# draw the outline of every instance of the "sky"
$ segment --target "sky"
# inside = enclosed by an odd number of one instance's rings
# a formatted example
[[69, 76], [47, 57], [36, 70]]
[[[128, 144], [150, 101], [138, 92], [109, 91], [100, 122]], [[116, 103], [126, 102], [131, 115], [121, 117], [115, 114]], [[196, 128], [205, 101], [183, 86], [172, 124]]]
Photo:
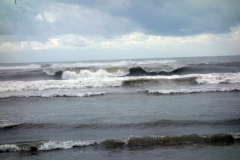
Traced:
[[141, 0], [35, 0], [17, 0], [17, 4], [12, 0], [0, 0], [0, 63], [36, 62], [67, 61], [99, 60], [118, 59], [157, 58], [180, 57], [211, 56], [217, 56], [240, 55], [240, 0]]

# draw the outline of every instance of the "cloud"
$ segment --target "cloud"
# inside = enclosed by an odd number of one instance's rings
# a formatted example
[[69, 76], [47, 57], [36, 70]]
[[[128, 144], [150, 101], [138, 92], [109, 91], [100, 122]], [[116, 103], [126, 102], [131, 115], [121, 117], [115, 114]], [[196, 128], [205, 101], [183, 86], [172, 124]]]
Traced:
[[179, 37], [171, 36], [167, 36], [149, 35], [144, 33], [138, 32], [132, 32], [132, 33], [119, 36], [116, 36], [112, 38], [108, 38], [101, 36], [84, 36], [71, 34], [67, 34], [53, 37], [49, 38], [46, 42], [34, 41], [23, 41], [15, 43], [0, 41], [0, 51], [25, 50], [44, 50], [53, 48], [58, 49], [60, 48], [65, 49], [71, 49], [92, 48], [99, 49], [97, 48], [106, 49], [128, 49], [139, 48], [160, 50], [165, 47], [173, 48], [174, 47], [183, 47], [197, 45], [203, 46], [211, 45], [215, 45], [221, 43], [226, 43], [226, 45], [230, 43], [240, 44], [240, 26], [231, 29], [231, 33], [218, 35], [212, 34], [205, 34], [189, 36], [177, 36]]
[[231, 27], [236, 27], [240, 22], [240, 11], [237, 6], [240, 6], [240, 1], [236, 0], [231, 0], [227, 1], [223, 0], [217, 0], [209, 1], [205, 0], [201, 1], [193, 0], [185, 0], [181, 1], [175, 0], [170, 1], [166, 0], [161, 1], [157, 0], [144, 1], [144, 0], [97, 0], [79, 1], [72, 0], [66, 1], [60, 0], [56, 1], [56, 0], [47, 1], [45, 0], [33, 2], [28, 0], [21, 2], [17, 5], [10, 5], [10, 1], [3, 0], [3, 9], [0, 13], [3, 18], [0, 23], [0, 35], [8, 35], [17, 34], [21, 36], [28, 35], [43, 37], [55, 36], [61, 34], [98, 35], [108, 37], [112, 37], [124, 34], [128, 34], [134, 32], [142, 32], [146, 34], [166, 36], [187, 36], [207, 33], [208, 34], [214, 34], [229, 33]]
[[32, 37], [32, 38], [36, 37], [44, 39], [48, 39], [49, 37], [67, 34], [94, 35], [99, 35], [103, 36], [108, 37], [129, 33], [134, 31], [138, 27], [124, 17], [116, 17], [106, 12], [79, 4], [77, 5], [73, 4], [59, 3], [52, 1], [37, 1], [34, 6], [30, 1], [26, 1], [22, 4], [19, 4], [19, 6], [11, 6], [6, 2], [5, 6], [9, 6], [3, 9], [5, 16], [2, 15], [3, 18], [0, 23], [0, 35], [4, 35], [8, 36], [15, 35], [24, 39], [24, 36]]
[[44, 12], [43, 15], [39, 14], [36, 16], [36, 20], [43, 21], [44, 20], [48, 22], [53, 23], [56, 21], [56, 15], [53, 14], [49, 12]]
[[79, 4], [84, 5], [87, 7], [97, 9], [98, 11], [105, 12], [115, 17], [122, 17], [130, 21], [139, 27], [138, 30], [147, 34], [155, 34], [165, 36], [186, 36], [195, 34], [211, 33], [215, 34], [228, 33], [230, 32], [230, 28], [238, 25], [240, 21], [240, 11], [238, 6], [240, 6], [240, 1], [236, 0], [231, 0], [227, 1], [223, 0], [211, 0], [213, 1], [204, 0], [200, 1], [196, 0], [181, 0], [183, 1], [175, 0], [160, 0], [162, 1], [156, 0], [145, 1], [143, 0], [121, 0], [117, 1], [105, 0], [98, 0], [100, 1], [91, 0], [79, 2], [71, 0], [69, 1], [61, 1], [69, 4], [70, 3], [78, 5]]
[[[39, 1], [25, 0], [20, 0], [16, 6], [13, 1], [3, 0], [0, 3], [2, 7], [0, 11], [0, 54], [20, 51], [32, 53], [37, 52], [53, 52], [66, 51], [75, 52], [79, 54], [84, 52], [91, 54], [99, 51], [113, 53], [124, 51], [143, 53], [145, 50], [147, 56], [156, 55], [159, 53], [169, 53], [181, 56], [189, 56], [193, 53], [214, 55], [218, 53], [222, 55], [227, 54], [238, 54], [240, 39], [240, 12], [239, 8], [240, 4], [240, 0], [201, 0], [203, 1], [195, 0], [151, 0], [147, 1], [143, 0], [89, 0], [85, 1], [67, 0], [43, 0]], [[129, 56], [126, 52], [125, 56]]]
[[42, 21], [43, 19], [42, 15], [38, 14], [36, 17], [36, 19]]

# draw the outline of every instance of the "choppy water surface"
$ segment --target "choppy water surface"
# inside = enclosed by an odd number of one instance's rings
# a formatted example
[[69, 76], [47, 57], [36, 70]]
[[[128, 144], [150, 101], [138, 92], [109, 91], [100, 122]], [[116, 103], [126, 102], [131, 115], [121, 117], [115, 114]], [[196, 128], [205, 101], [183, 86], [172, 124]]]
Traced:
[[201, 159], [201, 155], [205, 159], [239, 159], [240, 118], [240, 56], [233, 57], [216, 57], [131, 60], [90, 62], [52, 63], [24, 64], [0, 64], [0, 158], [7, 159], [63, 159], [76, 159], [80, 158], [89, 159], [154, 159], [158, 158], [167, 159]]

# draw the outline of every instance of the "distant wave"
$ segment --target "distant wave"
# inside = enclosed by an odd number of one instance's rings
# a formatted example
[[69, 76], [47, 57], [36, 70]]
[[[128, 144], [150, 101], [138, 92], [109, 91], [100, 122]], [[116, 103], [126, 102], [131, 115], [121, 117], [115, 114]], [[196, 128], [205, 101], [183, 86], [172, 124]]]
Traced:
[[66, 64], [56, 63], [51, 65], [43, 70], [47, 75], [56, 75], [54, 74], [60, 71], [64, 72], [65, 71], [70, 71], [77, 70], [85, 72], [92, 72], [92, 73], [100, 71], [106, 71], [105, 76], [107, 72], [108, 73], [109, 73], [111, 77], [112, 72], [109, 72], [109, 71], [117, 68], [120, 75], [118, 76], [122, 76], [126, 74], [127, 74], [126, 69], [129, 68], [140, 65], [140, 66], [155, 65], [163, 65], [173, 63], [176, 61], [174, 60], [149, 60], [139, 61], [127, 60], [123, 60], [125, 61], [106, 62], [92, 62], [72, 63]]
[[130, 128], [138, 128], [142, 129], [146, 128], [159, 128], [173, 126], [177, 126], [181, 127], [186, 126], [191, 126], [198, 125], [196, 126], [203, 125], [215, 125], [213, 126], [222, 125], [240, 125], [240, 119], [238, 118], [236, 119], [230, 119], [214, 121], [207, 121], [187, 120], [170, 120], [164, 119], [145, 122], [133, 123], [120, 123], [122, 124], [114, 123], [89, 123], [69, 124], [48, 123], [28, 123], [30, 122], [24, 123], [12, 123], [0, 124], [0, 129], [4, 130], [25, 129], [44, 129], [53, 128], [57, 129], [61, 128], [78, 129], [117, 129], [121, 128], [125, 129]]
[[201, 74], [218, 73], [233, 73], [240, 72], [240, 68], [238, 68], [238, 65], [240, 66], [240, 62], [236, 62], [234, 63], [238, 63], [234, 65], [227, 64], [229, 63], [219, 64], [187, 64], [183, 66], [182, 65], [173, 67], [172, 65], [172, 67], [162, 68], [162, 66], [155, 67], [148, 67], [136, 66], [129, 68], [129, 74], [126, 76], [137, 76], [146, 75], [150, 76], [157, 75], [163, 75], [167, 76], [176, 75], [197, 74]]
[[33, 93], [28, 94], [30, 93], [25, 94], [21, 93], [22, 94], [14, 93], [4, 95], [0, 95], [0, 99], [11, 98], [18, 98], [35, 97], [41, 97], [45, 98], [54, 97], [86, 97], [95, 96], [104, 95], [107, 93], [101, 92], [91, 92], [81, 93], [65, 92], [52, 92], [50, 93], [33, 94]]
[[10, 71], [7, 70], [1, 73], [0, 74], [0, 81], [20, 81], [24, 80], [25, 81], [42, 80], [60, 80], [63, 73], [59, 72], [53, 73], [55, 74], [51, 76], [47, 75], [41, 70], [25, 71], [27, 70], [21, 71], [15, 70], [10, 72]]
[[130, 137], [126, 139], [117, 139], [95, 140], [88, 140], [66, 141], [62, 142], [54, 141], [49, 141], [45, 140], [37, 141], [24, 142], [5, 144], [0, 145], [0, 152], [7, 152], [28, 151], [44, 151], [60, 149], [68, 149], [76, 147], [96, 146], [103, 147], [107, 149], [111, 149], [115, 148], [124, 147], [131, 148], [161, 146], [167, 146], [190, 145], [199, 144], [210, 145], [223, 144], [227, 145], [232, 144], [240, 140], [240, 133], [222, 133], [220, 134], [202, 135], [192, 134], [188, 135], [170, 136], [159, 136], [137, 137]]
[[128, 78], [122, 81], [124, 85], [129, 85], [137, 83], [155, 82], [159, 82], [166, 81], [164, 82], [173, 81], [178, 81], [194, 83], [203, 84], [211, 84], [230, 83], [239, 83], [240, 81], [240, 72], [238, 73], [220, 73], [202, 74], [195, 74], [181, 75], [163, 76], [141, 76]]
[[70, 69], [76, 68], [80, 68], [99, 67], [114, 67], [131, 66], [143, 65], [156, 64], [166, 64], [173, 63], [176, 61], [174, 60], [146, 60], [142, 61], [126, 60], [122, 60], [124, 61], [107, 62], [87, 62], [77, 63], [71, 64], [73, 63], [66, 64], [56, 63], [51, 65], [49, 68], [54, 69], [67, 69], [72, 68]]
[[5, 124], [0, 124], [0, 129], [9, 129], [17, 126], [20, 124], [14, 123], [3, 123]]
[[27, 69], [40, 69], [41, 67], [41, 65], [35, 64], [31, 64], [29, 65], [15, 66], [0, 66], [0, 70], [12, 70]]
[[206, 88], [198, 89], [200, 88], [192, 89], [178, 89], [162, 90], [146, 90], [147, 93], [160, 94], [179, 94], [196, 93], [213, 92], [223, 92], [236, 91], [240, 91], [240, 87], [224, 87], [222, 88]]
[[174, 69], [170, 69], [169, 67], [168, 71], [161, 70], [161, 68], [149, 68], [147, 69], [143, 67], [138, 66], [136, 67], [129, 68], [129, 74], [126, 76], [141, 76], [146, 75], [150, 76], [159, 75], [171, 75], [178, 74], [186, 68], [187, 67], [181, 67]]
[[[205, 74], [218, 73], [216, 74], [225, 73], [235, 73], [240, 70], [226, 69], [221, 68], [217, 69], [209, 68], [198, 68], [197, 66], [193, 67], [189, 66], [181, 66], [174, 68], [169, 68], [162, 69], [160, 66], [159, 68], [149, 67], [134, 66], [127, 69], [125, 68], [117, 68], [119, 69], [114, 68], [100, 69], [95, 70], [91, 69], [80, 69], [78, 74], [76, 71], [67, 70], [63, 71], [62, 78], [63, 79], [71, 79], [92, 78], [112, 77], [133, 76], [160, 76], [158, 75], [167, 76], [180, 75], [197, 74], [201, 74], [201, 73]], [[54, 75], [57, 73], [61, 75], [62, 71], [55, 70], [57, 71], [43, 70], [49, 75]]]
[[237, 66], [240, 66], [240, 62], [231, 62], [235, 64], [233, 66], [230, 62], [220, 63], [207, 63], [185, 64], [175, 63], [174, 64], [175, 60], [165, 60], [161, 61], [127, 61], [109, 62], [93, 63], [95, 62], [90, 63], [58, 64], [56, 63], [44, 68], [42, 71], [46, 73], [46, 74], [50, 76], [57, 75], [58, 77], [62, 77], [62, 79], [71, 79], [94, 78], [119, 77], [124, 76], [160, 76], [158, 75], [167, 76], [179, 75], [198, 74], [223, 73], [235, 73], [240, 72], [240, 68]]
[[199, 84], [209, 84], [232, 83], [240, 83], [240, 73], [214, 73], [210, 74], [195, 74], [183, 75], [161, 76], [143, 76], [121, 77], [113, 77], [101, 78], [103, 77], [95, 78], [90, 78], [78, 80], [52, 80], [30, 81], [2, 81], [0, 84], [0, 92], [13, 91], [39, 90], [58, 89], [74, 89], [85, 88], [108, 87], [119, 87], [125, 85], [129, 85], [137, 83], [148, 82], [163, 82], [174, 81], [178, 82], [178, 81], [194, 83]]

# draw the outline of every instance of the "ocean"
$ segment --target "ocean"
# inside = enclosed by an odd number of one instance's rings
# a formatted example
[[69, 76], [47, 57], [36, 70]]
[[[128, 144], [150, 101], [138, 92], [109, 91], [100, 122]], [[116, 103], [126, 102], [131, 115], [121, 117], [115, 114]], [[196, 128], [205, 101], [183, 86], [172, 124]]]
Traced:
[[0, 159], [18, 159], [22, 160], [31, 159], [43, 160], [48, 159], [54, 160], [63, 159], [141, 159], [178, 159], [182, 160], [191, 159], [240, 159], [240, 56], [226, 56], [224, 57], [205, 57], [183, 58], [115, 60], [101, 61], [63, 62], [31, 63], [9, 64], [0, 64]]

